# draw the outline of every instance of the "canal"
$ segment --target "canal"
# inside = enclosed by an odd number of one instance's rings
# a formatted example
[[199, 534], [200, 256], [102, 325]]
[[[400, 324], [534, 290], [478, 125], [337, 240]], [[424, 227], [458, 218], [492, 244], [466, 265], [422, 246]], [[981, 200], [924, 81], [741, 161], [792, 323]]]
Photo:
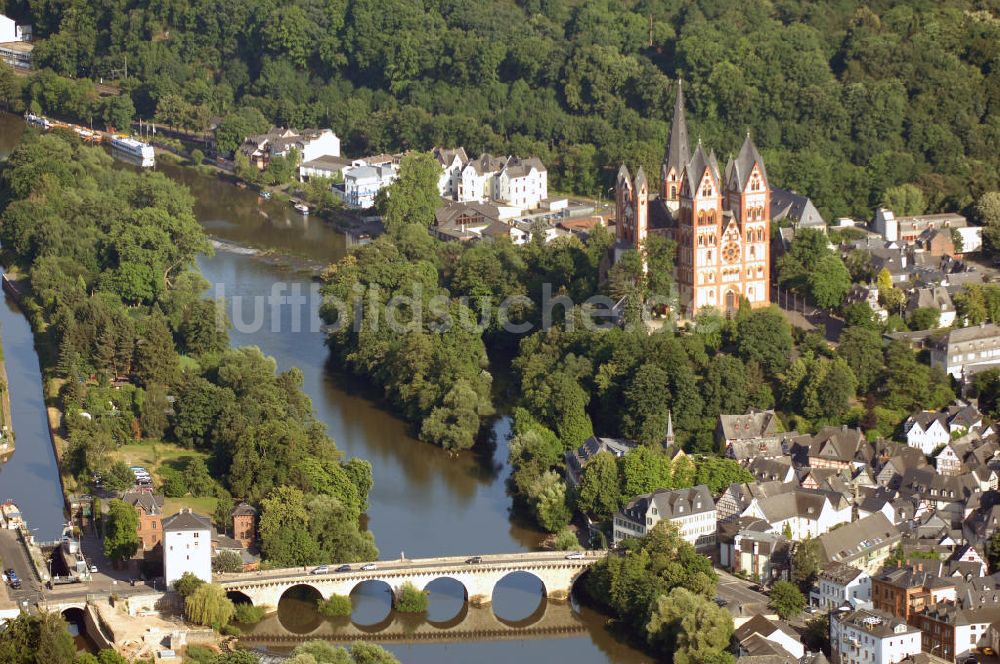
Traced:
[[[331, 263], [346, 253], [345, 237], [322, 220], [302, 217], [286, 204], [260, 200], [254, 193], [188, 169], [161, 163], [158, 169], [189, 187], [196, 198], [196, 215], [207, 232], [216, 239], [266, 251], [265, 255], [223, 248], [198, 260], [201, 271], [212, 285], [210, 295], [224, 297], [234, 325], [229, 334], [233, 345], [254, 345], [275, 358], [281, 371], [296, 366], [303, 372], [304, 388], [331, 437], [346, 455], [367, 458], [373, 465], [374, 487], [370, 495], [367, 526], [373, 532], [383, 558], [511, 552], [536, 547], [542, 534], [513, 522], [505, 482], [509, 472], [506, 464], [509, 423], [504, 417], [495, 421], [491, 443], [478, 451], [454, 455], [415, 439], [407, 424], [384, 409], [371, 389], [333, 366], [319, 323], [315, 284], [301, 266]], [[408, 664], [476, 661], [483, 664], [517, 661], [646, 662], [650, 659], [612, 638], [603, 627], [607, 617], [585, 608], [573, 613], [585, 629], [567, 638], [404, 644], [384, 643]], [[496, 591], [493, 608], [502, 619], [516, 621], [538, 611], [541, 587], [532, 577], [512, 577]], [[386, 621], [390, 608], [384, 588], [361, 588], [355, 596], [355, 623], [369, 625]], [[446, 619], [462, 599], [454, 587], [442, 582], [431, 589], [431, 614]], [[19, 118], [0, 115], [0, 150], [9, 150], [23, 129]], [[281, 612], [298, 616], [293, 622], [311, 623], [312, 603], [290, 600]], [[27, 352], [34, 364], [37, 383], [37, 357]], [[276, 259], [289, 254], [303, 261]], [[4, 317], [4, 338], [7, 342], [7, 322]]]
[[[65, 521], [64, 506], [57, 464], [48, 429], [39, 361], [34, 345], [34, 338], [29, 324], [9, 295], [4, 294], [0, 310], [0, 331], [9, 384], [12, 424], [16, 448], [8, 463], [0, 464], [0, 501], [11, 500], [17, 503], [28, 524], [40, 541], [50, 541], [60, 538]], [[23, 123], [20, 118], [0, 113], [0, 158], [5, 158], [23, 133]]]

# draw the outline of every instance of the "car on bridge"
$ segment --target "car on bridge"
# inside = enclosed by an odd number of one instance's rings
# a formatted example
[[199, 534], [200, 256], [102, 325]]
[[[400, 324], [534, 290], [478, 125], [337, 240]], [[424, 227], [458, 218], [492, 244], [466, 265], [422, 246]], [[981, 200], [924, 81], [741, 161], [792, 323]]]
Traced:
[[473, 556], [465, 560], [466, 564], [481, 564], [483, 561], [482, 556]]
[[351, 565], [347, 564], [343, 564], [336, 568], [335, 572], [343, 573], [344, 572], [348, 572], [352, 571], [352, 569]]
[[369, 571], [376, 570], [378, 566], [374, 563], [367, 563], [363, 565], [359, 568], [363, 571]]
[[318, 575], [325, 574], [329, 573], [329, 567], [326, 565], [320, 565], [309, 572], [313, 575]]
[[573, 552], [566, 555], [564, 559], [571, 560], [579, 560], [584, 558], [585, 556], [583, 552]]

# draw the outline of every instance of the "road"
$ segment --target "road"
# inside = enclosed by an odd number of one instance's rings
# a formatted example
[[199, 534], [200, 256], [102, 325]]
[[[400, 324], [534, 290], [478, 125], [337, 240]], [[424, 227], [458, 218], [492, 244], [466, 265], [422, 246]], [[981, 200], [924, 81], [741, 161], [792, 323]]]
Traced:
[[[589, 550], [584, 552], [584, 560], [566, 560], [567, 552], [563, 551], [486, 555], [480, 556], [482, 562], [473, 564], [465, 562], [470, 556], [456, 556], [421, 559], [400, 559], [389, 561], [373, 561], [378, 572], [403, 572], [427, 569], [456, 568], [455, 567], [472, 569], [500, 565], [515, 565], [528, 568], [562, 562], [589, 564], [597, 561], [607, 555], [606, 551]], [[233, 582], [245, 579], [253, 580], [294, 578], [309, 572], [316, 566], [267, 570], [251, 574], [243, 573], [217, 574], [217, 580], [221, 582]], [[363, 563], [351, 564], [352, 572], [360, 572]], [[334, 574], [338, 563], [329, 563], [330, 574]]]
[[20, 604], [25, 601], [32, 605], [38, 602], [42, 596], [42, 588], [33, 566], [16, 535], [15, 531], [0, 528], [0, 558], [4, 570], [12, 567], [21, 581], [23, 587], [18, 591], [8, 586], [7, 590], [10, 599]]
[[734, 576], [723, 570], [716, 569], [719, 579], [717, 586], [717, 595], [728, 602], [726, 608], [736, 616], [752, 613], [756, 608], [768, 606], [769, 598], [763, 594], [750, 589], [752, 583]]

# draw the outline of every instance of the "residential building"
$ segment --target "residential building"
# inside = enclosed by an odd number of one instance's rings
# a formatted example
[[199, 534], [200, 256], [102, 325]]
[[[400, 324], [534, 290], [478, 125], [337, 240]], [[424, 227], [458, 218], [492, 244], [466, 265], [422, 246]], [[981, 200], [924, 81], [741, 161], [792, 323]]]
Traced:
[[716, 503], [718, 520], [723, 521], [731, 521], [739, 518], [756, 499], [793, 491], [798, 488], [794, 483], [784, 483], [777, 481], [767, 482], [736, 483], [727, 488]]
[[919, 654], [921, 650], [921, 634], [920, 630], [889, 614], [869, 609], [833, 612], [830, 617], [831, 664], [897, 664], [907, 657]]
[[854, 608], [860, 608], [864, 605], [871, 606], [871, 577], [866, 571], [845, 563], [831, 562], [824, 566], [819, 573], [816, 585], [816, 604], [820, 607], [826, 609], [833, 609], [843, 606], [848, 605]]
[[880, 321], [884, 322], [888, 319], [889, 312], [879, 303], [878, 287], [872, 284], [853, 284], [845, 299], [844, 304], [848, 305], [856, 303], [867, 303]]
[[746, 463], [757, 457], [774, 458], [784, 455], [781, 444], [780, 425], [774, 410], [760, 410], [751, 408], [746, 414], [740, 415], [720, 414], [715, 431], [715, 439], [720, 449], [724, 450], [727, 457]]
[[950, 330], [939, 338], [932, 340], [930, 347], [930, 365], [939, 368], [957, 379], [969, 379], [977, 372], [1000, 366], [1000, 329], [993, 323], [984, 323], [977, 326]]
[[907, 312], [911, 313], [919, 308], [936, 309], [939, 313], [938, 329], [950, 327], [954, 324], [956, 317], [956, 310], [948, 290], [943, 286], [915, 289], [908, 295]]
[[345, 171], [343, 183], [335, 184], [333, 188], [334, 193], [342, 199], [347, 207], [354, 209], [365, 209], [374, 207], [376, 196], [383, 188], [387, 187], [398, 178], [398, 166], [392, 163], [377, 165], [370, 165], [366, 164], [352, 167]]
[[439, 178], [438, 187], [441, 197], [458, 201], [458, 194], [462, 177], [462, 172], [469, 160], [464, 148], [450, 149], [435, 147], [432, 152], [434, 157], [442, 168], [442, 172]]
[[784, 536], [771, 532], [771, 526], [766, 521], [749, 517], [720, 524], [718, 531], [720, 562], [721, 566], [735, 573], [741, 573], [762, 584], [770, 585], [779, 580], [786, 580], [790, 577], [791, 544]]
[[234, 509], [231, 514], [232, 519], [233, 537], [235, 540], [239, 541], [243, 548], [248, 548], [254, 546], [256, 539], [257, 509], [245, 502], [241, 502]]
[[955, 578], [942, 578], [937, 575], [935, 565], [933, 570], [925, 571], [923, 561], [914, 564], [881, 572], [872, 577], [872, 601], [874, 608], [906, 620], [928, 607], [944, 601], [952, 601], [956, 600], [957, 584]]
[[749, 650], [744, 646], [751, 637], [758, 637], [771, 642], [790, 654], [797, 660], [805, 655], [805, 650], [798, 633], [785, 623], [777, 620], [770, 620], [766, 616], [757, 614], [737, 627], [734, 632], [734, 637], [740, 645], [740, 649], [744, 651]]
[[494, 188], [494, 195], [497, 200], [521, 209], [537, 209], [542, 201], [548, 197], [547, 182], [547, 170], [540, 160], [535, 157], [523, 159], [518, 157], [509, 157], [501, 170], [496, 176], [496, 182]]
[[876, 573], [899, 543], [902, 536], [900, 530], [881, 513], [876, 513], [870, 516], [855, 521], [819, 536], [820, 558], [824, 563], [837, 562], [854, 566], [870, 574]]
[[300, 163], [311, 162], [325, 156], [340, 157], [340, 140], [331, 129], [306, 129], [302, 130], [274, 127], [266, 133], [247, 137], [239, 149], [251, 164], [262, 170], [266, 169], [271, 159], [275, 157], [285, 157], [294, 149], [298, 154]]
[[946, 414], [934, 411], [921, 411], [912, 414], [904, 421], [903, 429], [907, 444], [911, 447], [918, 449], [926, 455], [930, 455], [935, 448], [945, 444], [951, 440], [951, 435], [948, 427]]
[[572, 486], [576, 486], [580, 480], [583, 468], [589, 460], [598, 453], [607, 452], [620, 459], [629, 451], [635, 447], [635, 443], [626, 439], [591, 436], [580, 447], [563, 453], [566, 462], [567, 478]]
[[923, 633], [923, 650], [928, 653], [939, 654], [942, 658], [951, 660], [964, 653], [969, 653], [981, 647], [990, 645], [992, 641], [988, 633], [991, 625], [1000, 621], [1000, 606], [994, 605], [975, 608], [963, 608], [954, 602], [941, 602], [911, 617], [911, 623], [917, 626]]
[[796, 474], [789, 457], [781, 457], [772, 459], [761, 457], [756, 457], [749, 464], [748, 469], [754, 476], [758, 482], [776, 481], [784, 483], [796, 481]]
[[851, 522], [851, 505], [841, 496], [826, 492], [799, 489], [789, 492], [753, 500], [742, 516], [764, 519], [771, 525], [771, 532], [784, 534], [794, 541], [822, 535], [838, 524]]
[[613, 540], [615, 545], [627, 537], [642, 537], [658, 523], [665, 520], [676, 525], [682, 538], [700, 550], [711, 550], [716, 545], [716, 507], [707, 486], [701, 485], [689, 489], [669, 490], [663, 489], [636, 497], [614, 516]]
[[849, 428], [845, 425], [840, 427], [826, 426], [813, 436], [800, 436], [793, 439], [790, 452], [797, 465], [815, 468], [828, 468], [852, 470], [854, 466], [870, 464], [874, 456], [874, 452], [860, 428]]
[[211, 582], [212, 536], [213, 530], [210, 518], [193, 513], [190, 509], [186, 509], [162, 520], [164, 577], [165, 583], [169, 586], [188, 571], [206, 582]]
[[935, 458], [935, 464], [938, 474], [955, 476], [963, 474], [963, 467], [962, 458], [956, 450], [956, 445], [949, 442], [939, 452]]
[[20, 69], [31, 69], [33, 61], [32, 29], [30, 25], [17, 25], [14, 20], [4, 15], [0, 15], [0, 60], [12, 67]]
[[680, 315], [692, 318], [704, 307], [713, 307], [728, 315], [734, 313], [744, 298], [755, 308], [769, 305], [771, 190], [764, 162], [751, 137], [747, 135], [737, 156], [729, 160], [724, 169], [720, 167], [714, 151], [706, 151], [699, 141], [692, 154], [685, 120], [683, 91], [679, 82], [669, 137], [659, 177], [660, 197], [651, 196], [649, 183], [642, 167], [638, 168], [633, 179], [624, 163], [619, 170], [615, 184], [616, 234], [615, 257], [620, 257], [625, 249], [641, 249], [650, 231], [662, 234], [676, 241], [675, 280], [678, 287]]
[[302, 162], [299, 166], [299, 180], [305, 182], [315, 177], [326, 178], [335, 181], [343, 181], [346, 172], [351, 168], [364, 165], [363, 160], [353, 159], [330, 155], [324, 155], [312, 160]]
[[121, 499], [135, 508], [139, 519], [138, 531], [141, 551], [146, 552], [155, 548], [163, 541], [162, 517], [163, 497], [144, 492], [128, 492]]
[[968, 223], [964, 216], [953, 213], [946, 213], [896, 217], [892, 211], [884, 208], [879, 208], [872, 223], [872, 228], [887, 241], [913, 245], [927, 231], [937, 229], [957, 229], [967, 227]]
[[498, 157], [485, 153], [477, 159], [468, 161], [461, 172], [456, 195], [456, 200], [463, 202], [470, 202], [474, 201], [483, 202], [495, 198], [495, 184], [496, 176], [503, 168], [507, 160], [502, 157]]

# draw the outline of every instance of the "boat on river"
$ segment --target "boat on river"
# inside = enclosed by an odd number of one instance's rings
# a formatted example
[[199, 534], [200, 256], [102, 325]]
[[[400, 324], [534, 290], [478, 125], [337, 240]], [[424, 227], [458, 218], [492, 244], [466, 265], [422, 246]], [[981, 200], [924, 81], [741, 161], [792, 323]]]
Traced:
[[42, 129], [47, 129], [51, 128], [52, 124], [46, 117], [29, 113], [25, 113], [25, 122], [30, 126]]
[[304, 215], [309, 215], [309, 207], [302, 203], [297, 203], [293, 206], [297, 211]]
[[116, 156], [122, 156], [132, 163], [137, 163], [143, 168], [155, 166], [155, 154], [152, 146], [127, 136], [120, 136], [113, 136], [110, 140], [112, 152]]

